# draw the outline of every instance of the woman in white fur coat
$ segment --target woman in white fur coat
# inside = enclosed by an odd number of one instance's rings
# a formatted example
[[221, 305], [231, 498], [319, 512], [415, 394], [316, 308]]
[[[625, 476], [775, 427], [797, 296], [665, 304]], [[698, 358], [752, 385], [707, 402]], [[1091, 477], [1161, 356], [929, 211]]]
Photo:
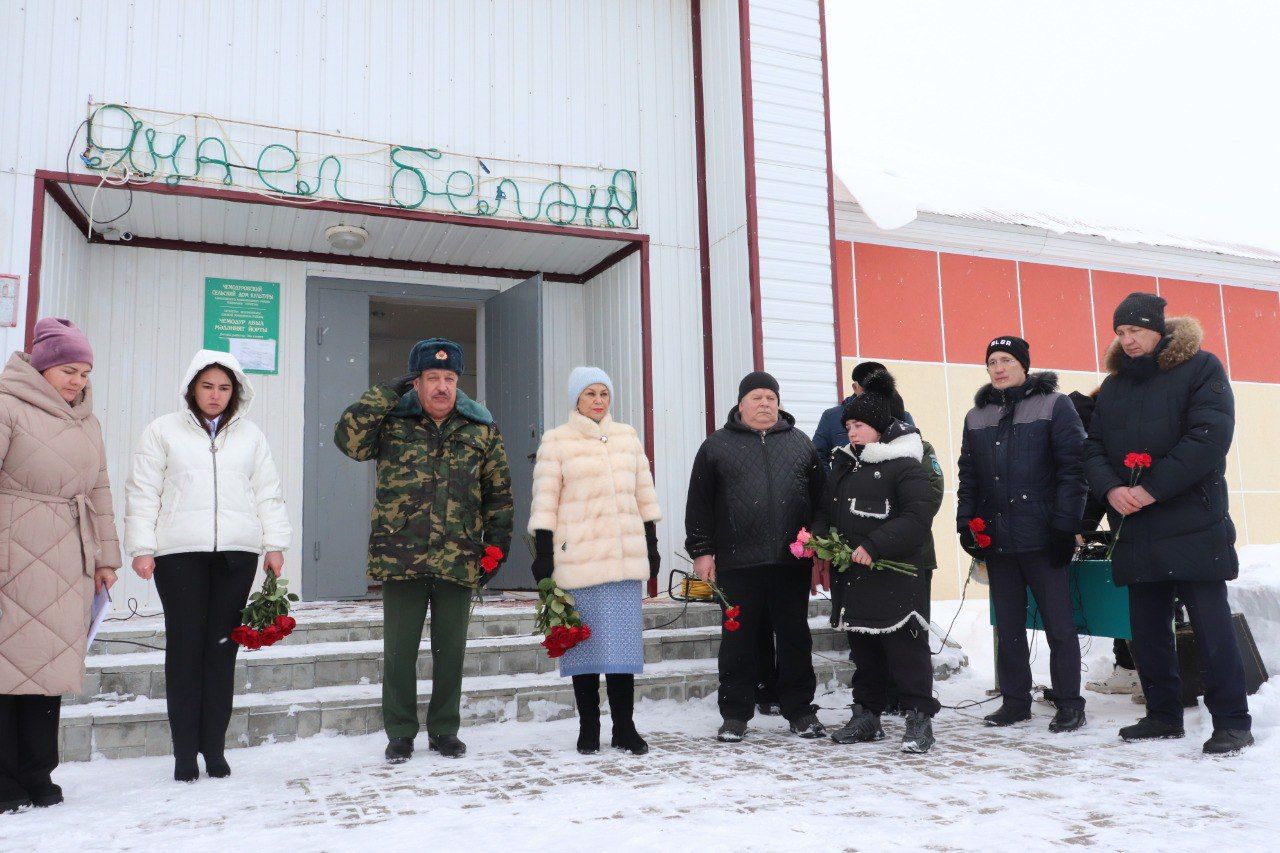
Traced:
[[604, 674], [612, 721], [612, 746], [639, 755], [649, 750], [633, 724], [634, 676], [643, 670], [643, 581], [656, 577], [659, 567], [655, 523], [662, 517], [648, 461], [635, 429], [608, 416], [614, 389], [608, 374], [596, 367], [577, 367], [569, 378], [568, 397], [572, 410], [567, 423], [544, 434], [537, 454], [529, 528], [537, 547], [532, 573], [539, 582], [548, 576], [575, 596], [577, 610], [592, 632], [590, 637], [560, 657], [561, 676], [572, 676], [580, 720], [579, 753], [598, 753], [600, 737], [599, 675]]

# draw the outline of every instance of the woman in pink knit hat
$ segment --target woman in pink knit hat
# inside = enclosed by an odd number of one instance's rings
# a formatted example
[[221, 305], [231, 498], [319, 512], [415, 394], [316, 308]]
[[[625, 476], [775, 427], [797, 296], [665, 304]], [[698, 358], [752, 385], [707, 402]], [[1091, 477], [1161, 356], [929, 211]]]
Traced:
[[95, 588], [111, 588], [121, 561], [100, 424], [92, 412], [92, 396], [88, 378], [93, 365], [92, 350], [86, 335], [67, 319], [43, 318], [37, 324], [31, 353], [13, 353], [0, 376], [0, 812], [61, 803], [63, 795], [50, 776], [58, 762], [58, 735], [61, 695], [82, 690], [89, 612]]

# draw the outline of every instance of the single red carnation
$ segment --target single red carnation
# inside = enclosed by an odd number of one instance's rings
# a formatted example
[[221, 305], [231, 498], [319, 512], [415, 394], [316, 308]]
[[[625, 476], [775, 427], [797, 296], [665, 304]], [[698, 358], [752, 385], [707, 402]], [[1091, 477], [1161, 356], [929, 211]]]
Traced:
[[980, 518], [972, 518], [968, 525], [970, 530], [974, 533], [980, 533], [985, 531], [986, 527], [985, 519]]
[[725, 611], [725, 615], [726, 619], [732, 619], [736, 620], [740, 615], [740, 606], [730, 606]]
[[1148, 468], [1152, 466], [1152, 458], [1150, 454], [1142, 453], [1143, 454], [1138, 454], [1137, 467]]
[[726, 631], [733, 632], [737, 631], [741, 627], [740, 622], [734, 619], [726, 619], [723, 626]]
[[488, 545], [484, 550], [484, 557], [491, 558], [499, 561], [504, 557], [504, 553], [502, 549], [493, 545]]
[[987, 548], [992, 544], [992, 540], [990, 536], [982, 533], [975, 534], [976, 545], [980, 548]]

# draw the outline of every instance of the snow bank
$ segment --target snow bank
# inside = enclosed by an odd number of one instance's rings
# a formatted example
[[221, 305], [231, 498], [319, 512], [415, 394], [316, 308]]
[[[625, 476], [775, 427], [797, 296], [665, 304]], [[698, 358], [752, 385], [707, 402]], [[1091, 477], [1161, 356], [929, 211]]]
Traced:
[[1238, 580], [1228, 584], [1229, 597], [1234, 611], [1242, 612], [1247, 619], [1269, 673], [1273, 679], [1280, 675], [1280, 544], [1246, 546], [1239, 549], [1240, 575]]

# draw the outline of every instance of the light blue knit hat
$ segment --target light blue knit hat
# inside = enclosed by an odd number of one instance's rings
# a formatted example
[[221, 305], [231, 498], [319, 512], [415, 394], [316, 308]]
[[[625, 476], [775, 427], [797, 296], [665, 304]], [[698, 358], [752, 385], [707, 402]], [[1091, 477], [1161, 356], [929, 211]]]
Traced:
[[579, 398], [584, 390], [591, 385], [599, 383], [605, 385], [609, 392], [611, 399], [614, 394], [613, 384], [607, 373], [598, 367], [586, 366], [580, 366], [573, 369], [568, 380], [568, 392], [571, 411], [576, 411]]

